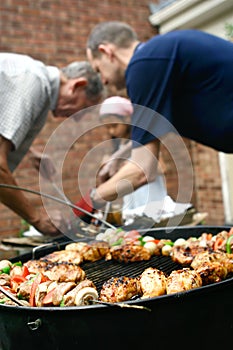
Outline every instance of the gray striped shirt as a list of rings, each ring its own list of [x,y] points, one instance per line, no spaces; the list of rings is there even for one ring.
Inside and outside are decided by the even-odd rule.
[[[31,144],[44,125],[49,111],[54,109],[58,96],[60,80],[60,75],[58,67],[46,66],[41,62],[24,55],[8,53],[0,53],[0,135],[11,141],[14,145],[14,149],[10,154],[8,160],[9,168],[13,171],[27,152]]]

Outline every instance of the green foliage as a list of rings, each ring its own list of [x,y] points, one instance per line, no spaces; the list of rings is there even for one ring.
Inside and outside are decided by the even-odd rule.
[[[30,227],[30,224],[26,223],[28,222],[22,219],[21,222],[21,227],[19,233],[19,237],[22,237],[24,232],[28,231]]]
[[[233,24],[227,23],[225,25],[225,30],[226,36],[229,40],[233,40]]]

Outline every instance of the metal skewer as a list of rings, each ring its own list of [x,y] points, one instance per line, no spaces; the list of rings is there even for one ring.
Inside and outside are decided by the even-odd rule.
[[[1,286],[0,287],[0,292],[1,292],[10,299],[18,305],[21,306],[26,306],[24,302],[15,297],[12,293],[8,291]]]
[[[128,308],[132,308],[136,309],[143,310],[151,312],[151,309],[144,306],[134,305],[124,303],[120,302],[116,303],[105,302],[98,300],[94,300],[96,299],[92,300],[91,299],[91,303],[97,303],[108,306],[109,307],[113,307]]]

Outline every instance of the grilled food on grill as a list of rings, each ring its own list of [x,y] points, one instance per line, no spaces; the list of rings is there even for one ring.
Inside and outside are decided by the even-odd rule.
[[[146,260],[150,260],[152,255],[150,251],[142,246],[131,244],[126,244],[122,246],[115,246],[110,249],[111,258],[120,262],[126,262],[124,263],[133,262]]]
[[[184,241],[183,242],[183,239],[181,244],[174,244],[171,254],[171,257],[173,261],[178,263],[182,265],[190,265],[193,259],[197,254],[205,251],[209,251],[212,249],[213,243],[211,240],[212,234],[211,236],[207,235],[209,234],[203,233],[199,238],[191,237]]]
[[[65,251],[69,252],[79,252],[82,257],[83,261],[91,261],[93,262],[101,259],[106,257],[109,253],[110,247],[108,243],[103,241],[93,241],[88,243],[79,242],[75,243],[71,243],[66,246]]]
[[[167,294],[169,294],[176,293],[193,289],[193,288],[197,288],[202,286],[202,280],[200,276],[195,270],[191,270],[190,268],[182,268],[184,269],[176,270],[172,271],[171,273],[167,278],[167,284],[166,288]]]
[[[64,282],[75,282],[82,281],[85,277],[85,273],[83,269],[78,265],[70,263],[54,263],[50,262],[46,263],[46,261],[42,260],[30,260],[24,265],[26,265],[30,273],[35,274],[39,272],[53,281]]]
[[[141,290],[140,285],[137,278],[132,278],[124,276],[120,277],[113,277],[108,280],[104,283],[100,292],[100,296],[99,298],[101,301],[114,303],[117,302],[121,302],[129,300],[133,297],[137,295],[141,294]]]
[[[66,249],[49,254],[38,260],[30,260],[23,264],[11,262],[7,260],[0,261],[0,285],[21,299],[31,306],[69,306],[86,305],[92,300],[115,303],[129,300],[134,297],[148,298],[155,297],[159,295],[175,293],[199,287],[208,284],[218,282],[233,274],[233,254],[230,254],[233,244],[233,229],[228,231],[223,231],[214,236],[209,233],[203,233],[199,238],[191,237],[187,239],[179,238],[175,242],[165,239],[156,240],[149,236],[142,237],[135,231],[127,233],[120,231],[120,237],[112,246],[107,242],[97,241],[87,242],[78,242],[67,244]],[[79,265],[86,261],[93,262],[103,258],[106,260],[113,259],[123,263],[127,263],[146,260],[150,260],[153,255],[165,255],[170,256],[172,260],[184,266],[183,269],[172,271],[168,277],[161,271],[153,267],[148,268],[135,278],[125,276],[121,277],[112,277],[102,285],[99,298],[97,289],[93,282],[86,278],[86,273]],[[0,302],[15,305],[0,292]]]
[[[233,255],[228,254],[220,252],[206,252],[208,251],[197,254],[191,263],[191,267],[197,271],[201,276],[204,285],[206,284],[218,282],[226,278],[228,274],[232,274],[233,270]]]
[[[88,302],[91,298],[91,300],[96,299],[98,300],[98,293],[95,285],[91,280],[85,279],[76,285],[76,287],[74,288],[66,294],[64,296],[63,300],[64,306],[68,306],[83,305]]]
[[[165,274],[160,270],[155,268],[150,267],[146,269],[145,269],[141,275],[140,274],[139,281],[140,285],[142,294],[142,298],[148,298],[166,294],[166,284],[167,278]]]
[[[91,301],[99,300],[98,299],[98,293],[96,289],[97,288],[89,287],[85,287],[81,289],[77,292],[77,293],[75,297],[75,304],[76,306],[89,305]]]
[[[192,269],[196,269],[204,263],[209,263],[216,262],[216,261],[221,263],[226,267],[227,271],[228,275],[229,274],[233,273],[233,254],[229,254],[221,252],[217,252],[211,251],[213,252],[203,252],[196,255],[193,260],[191,264]]]
[[[54,263],[58,262],[61,263],[71,263],[79,265],[83,260],[83,258],[80,252],[71,250],[59,250],[61,251],[56,251],[52,253],[47,255],[40,259],[42,261]]]

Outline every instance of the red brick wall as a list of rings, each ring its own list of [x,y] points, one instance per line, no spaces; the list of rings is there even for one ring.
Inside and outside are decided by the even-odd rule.
[[[6,0],[0,2],[0,51],[16,52],[30,55],[45,62],[46,64],[62,66],[74,60],[84,60],[86,39],[93,26],[99,22],[107,20],[121,20],[127,22],[135,28],[141,40],[146,40],[156,33],[155,29],[150,26],[148,19],[149,13],[148,1],[142,0],[137,2],[132,0],[106,0],[98,2],[91,0],[68,0],[64,1],[54,0],[13,0]],[[214,224],[221,224],[223,220],[220,183],[215,176],[211,177],[211,173],[208,169],[213,166],[212,174],[217,172],[219,176],[218,164],[216,155],[208,157],[209,151],[202,150],[198,146],[192,145],[192,152],[197,169],[195,179],[196,183],[193,198],[198,210],[210,212],[209,221]],[[75,144],[66,160],[66,169],[63,175],[65,192],[72,200],[77,199],[77,190],[74,191],[76,178],[75,165],[80,156],[90,147],[90,139],[84,137],[77,156]],[[34,189],[39,189],[37,172],[33,168],[27,155],[16,171],[15,175],[19,185]],[[17,234],[20,227],[20,218],[0,204],[1,215],[0,220],[0,235]],[[47,124],[33,144],[42,150],[53,130],[59,125],[60,121],[55,121],[49,116]],[[169,192],[173,198],[176,198],[177,177],[174,165],[167,154],[168,164],[167,180]],[[40,197],[29,195],[35,206],[41,205]],[[92,145],[100,138],[97,132],[91,139]],[[203,158],[205,154],[207,161]],[[195,190],[199,191],[198,196]],[[209,178],[206,178],[208,172]]]

